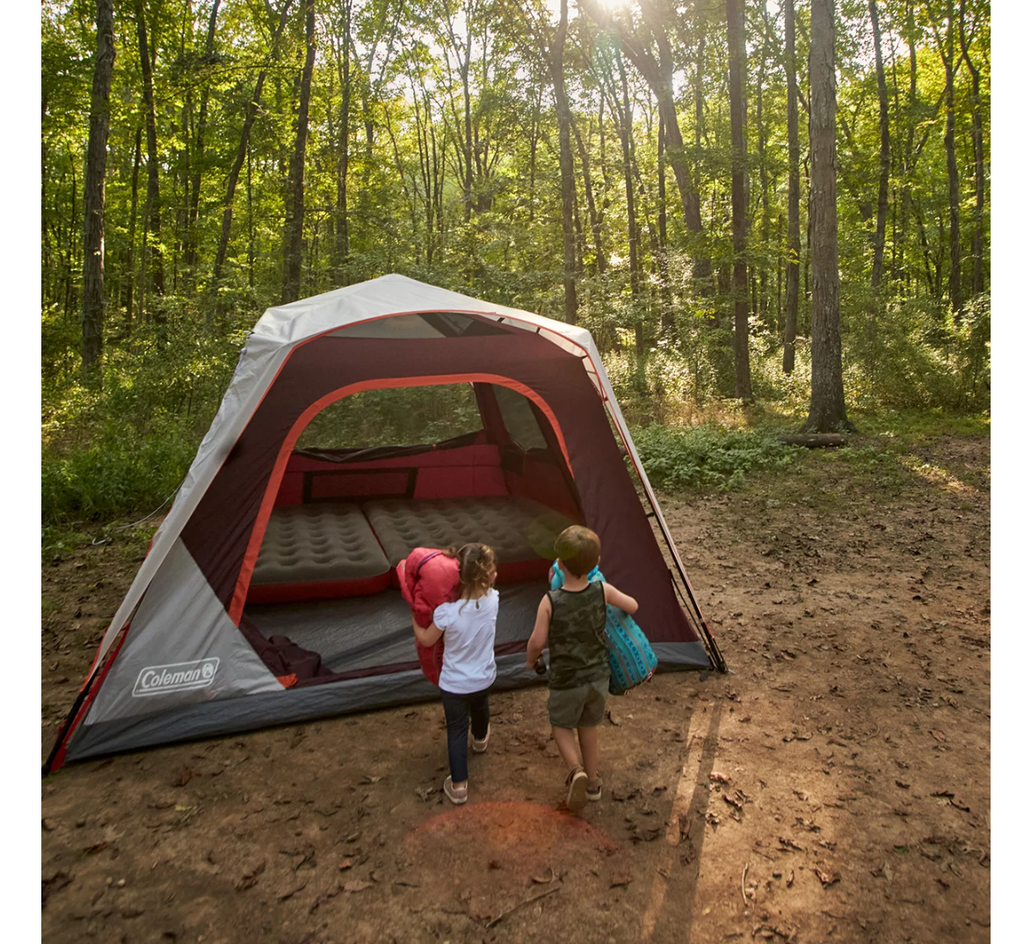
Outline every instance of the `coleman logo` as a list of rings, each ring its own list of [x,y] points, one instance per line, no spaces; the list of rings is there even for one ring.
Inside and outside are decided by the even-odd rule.
[[[213,657],[197,661],[144,668],[140,673],[132,693],[136,697],[203,688],[211,685],[219,666],[219,658]]]

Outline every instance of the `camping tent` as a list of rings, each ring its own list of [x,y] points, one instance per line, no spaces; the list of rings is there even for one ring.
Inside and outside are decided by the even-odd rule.
[[[500,612],[496,644],[499,690],[537,682],[522,656],[546,582],[554,534],[571,521],[583,522],[603,538],[602,572],[640,601],[639,617],[663,668],[725,668],[639,460],[591,335],[581,328],[444,290],[393,274],[267,310],[248,338],[215,419],[126,597],[108,627],[78,698],[61,730],[47,766],[150,745],[434,697],[437,691],[418,670],[408,609],[396,588],[395,566],[414,546],[444,546],[478,540],[495,546],[499,562]],[[319,413],[378,391],[405,391],[409,418],[416,420],[416,397],[439,385],[457,385],[472,396],[472,429],[436,442],[310,447],[299,438]]]

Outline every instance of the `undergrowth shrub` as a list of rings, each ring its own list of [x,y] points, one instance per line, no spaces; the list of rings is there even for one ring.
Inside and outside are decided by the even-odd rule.
[[[673,429],[655,423],[636,431],[633,438],[648,476],[656,486],[671,489],[683,488],[729,490],[742,485],[747,474],[756,470],[781,468],[792,462],[801,449],[781,443],[767,427],[760,427],[747,431],[736,430],[707,425],[684,429]]]
[[[173,493],[184,477],[195,454],[197,446],[192,430],[173,418],[166,418],[145,434],[111,422],[102,427],[88,446],[60,454],[44,447],[41,465],[42,518],[46,522],[117,517],[134,511],[149,511],[158,507]]]
[[[182,480],[213,417],[236,363],[243,336],[239,331],[226,338],[211,338],[183,317],[167,325],[162,338],[154,325],[138,327],[130,339],[109,347],[105,355],[102,387],[85,386],[74,373],[50,377],[43,389],[41,476],[42,517],[44,525],[68,520],[118,516],[151,510],[162,503]]]

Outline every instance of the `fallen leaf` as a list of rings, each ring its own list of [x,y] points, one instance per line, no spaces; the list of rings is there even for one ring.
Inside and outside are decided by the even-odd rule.
[[[550,884],[556,878],[553,868],[549,867],[547,876],[532,876],[531,878],[532,882],[539,884]]]
[[[893,872],[886,862],[880,868],[871,872],[872,875],[877,878],[884,878],[887,882],[891,883],[893,876]]]
[[[896,785],[902,789],[910,789],[910,784],[904,782],[897,779],[894,781]]]
[[[617,873],[613,873],[610,883],[610,888],[627,886],[632,880],[632,878],[630,874],[626,872],[619,872]]]
[[[353,865],[353,858],[346,858],[339,863],[338,868],[339,871],[345,870],[349,868]]]
[[[356,893],[367,889],[373,887],[373,882],[360,880],[354,880],[345,883],[343,886],[343,890],[350,893]]]
[[[839,873],[830,873],[816,867],[815,867],[814,871],[825,888],[839,881],[840,877]]]

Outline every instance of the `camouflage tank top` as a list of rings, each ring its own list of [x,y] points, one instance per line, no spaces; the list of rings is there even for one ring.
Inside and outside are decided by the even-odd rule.
[[[569,689],[585,683],[609,678],[607,639],[605,632],[606,612],[603,583],[595,581],[579,592],[556,589],[548,592],[552,610],[548,641],[550,664],[548,680],[551,689]]]

